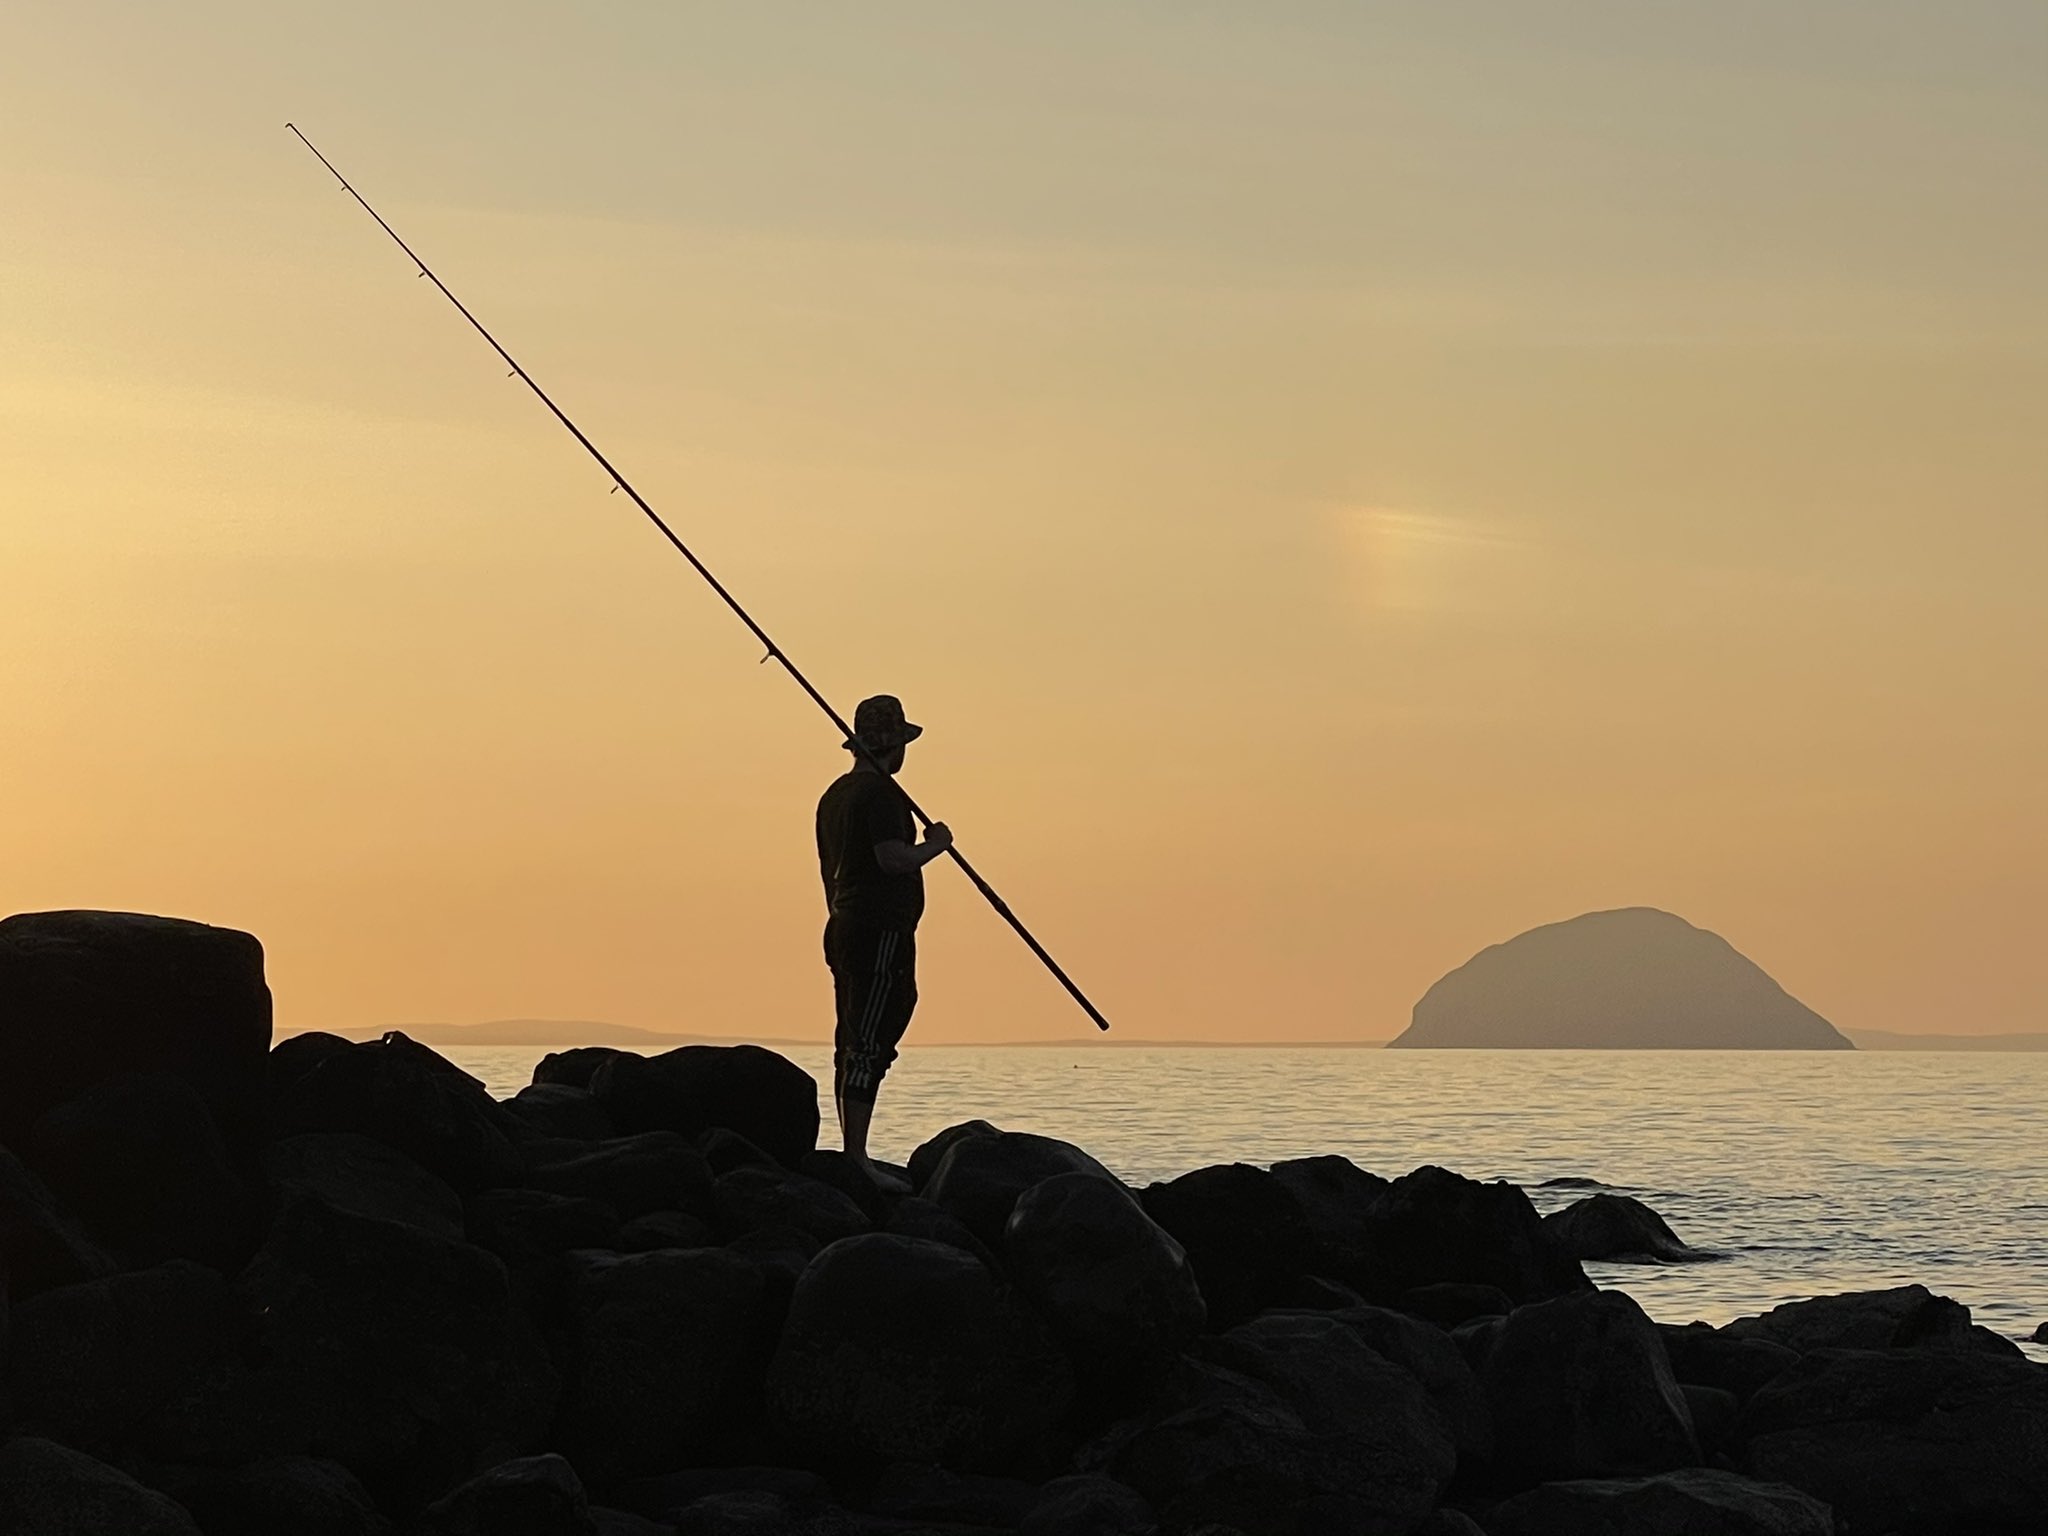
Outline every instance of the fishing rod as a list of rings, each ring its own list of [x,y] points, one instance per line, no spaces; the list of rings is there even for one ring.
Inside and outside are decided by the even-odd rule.
[[[844,719],[722,583],[589,438],[325,156],[293,123],[287,127],[418,268],[419,275],[430,281],[582,447],[610,477],[614,493],[623,491],[764,647],[763,662],[774,659],[839,730],[844,740],[894,784],[919,824],[929,829],[933,821],[856,735]],[[1011,927],[1090,1018],[1104,1032],[1111,1027],[1105,1017],[955,845],[945,851],[990,905]]]

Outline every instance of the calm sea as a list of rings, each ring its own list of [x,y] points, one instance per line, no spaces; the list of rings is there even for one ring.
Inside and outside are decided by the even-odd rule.
[[[1721,1321],[1802,1295],[1919,1281],[1969,1304],[1980,1322],[2021,1340],[2048,1318],[2048,1054],[1388,1051],[1373,1049],[918,1047],[913,1043],[886,1083],[873,1139],[877,1153],[896,1161],[943,1126],[972,1117],[1072,1140],[1137,1185],[1227,1160],[1257,1163],[1333,1151],[1387,1177],[1424,1163],[1523,1184],[1545,1211],[1586,1192],[1544,1181],[1590,1179],[1653,1204],[1688,1243],[1721,1256],[1712,1262],[1669,1266],[1591,1266],[1598,1281],[1629,1290],[1659,1319]],[[451,1052],[502,1097],[528,1082],[539,1049]],[[819,1047],[786,1052],[829,1085],[829,1050]]]

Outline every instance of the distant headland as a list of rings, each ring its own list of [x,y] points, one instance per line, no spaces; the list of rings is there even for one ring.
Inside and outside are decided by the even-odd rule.
[[[374,1042],[394,1030],[416,1041],[443,1050],[518,1048],[557,1049],[591,1046],[607,1046],[649,1052],[696,1044],[728,1045],[751,1044],[780,1049],[830,1049],[829,1037],[777,1036],[747,1033],[723,1035],[656,1030],[584,1020],[513,1019],[464,1024],[404,1022],[380,1026],[339,1028],[330,1032],[356,1043]],[[1151,1048],[1241,1050],[1314,1049],[1380,1049],[1389,1042],[1385,1039],[1261,1039],[1221,1040],[1144,1036],[1076,1034],[1059,1038],[917,1041],[924,1047],[1081,1050]]]
[[[378,1039],[394,1029],[415,1040],[441,1049],[454,1048],[609,1046],[647,1050],[663,1050],[686,1044],[731,1044],[743,1042],[776,1046],[813,1044],[794,1037],[727,1036],[679,1031],[665,1031],[587,1020],[535,1019],[492,1020],[475,1024],[407,1023],[335,1030],[342,1037],[358,1042]]]
[[[1410,1028],[1390,1043],[1395,1047],[1614,1049],[1856,1049],[1854,1043],[1721,938],[1665,911],[1638,907],[1592,913],[1540,927],[1484,950],[1434,984],[1415,1006]]]
[[[823,1039],[674,1032],[580,1020],[515,1019],[466,1024],[410,1023],[335,1031],[354,1041],[378,1040],[392,1028],[438,1049],[559,1048],[595,1045],[661,1052],[684,1044],[760,1044],[782,1049],[826,1046]],[[1377,1038],[1342,1040],[1191,1040],[1162,1037],[1078,1037],[1054,1039],[938,1042],[954,1046],[1063,1049],[1148,1048],[1247,1050],[1326,1049],[1380,1049],[1391,1042]],[[1861,1051],[2048,1052],[2048,1032],[1967,1034],[1909,1033],[1853,1028],[1840,1031]]]

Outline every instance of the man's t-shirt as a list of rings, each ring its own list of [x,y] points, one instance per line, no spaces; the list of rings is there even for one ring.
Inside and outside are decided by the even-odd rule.
[[[893,875],[882,870],[875,857],[874,845],[892,840],[915,843],[915,826],[906,799],[889,778],[878,772],[855,770],[843,774],[826,790],[817,807],[816,828],[821,871],[830,912],[882,928],[907,932],[915,929],[924,908],[924,889],[921,869]]]

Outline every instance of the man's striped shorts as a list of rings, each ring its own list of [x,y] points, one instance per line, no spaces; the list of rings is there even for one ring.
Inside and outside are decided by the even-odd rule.
[[[834,1064],[835,1096],[871,1103],[905,1033],[917,1001],[914,932],[876,927],[838,913],[828,919],[824,941],[825,955],[834,980],[837,1015]]]

